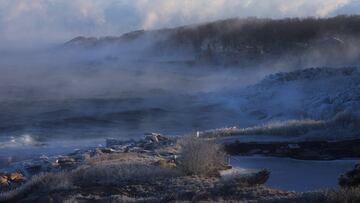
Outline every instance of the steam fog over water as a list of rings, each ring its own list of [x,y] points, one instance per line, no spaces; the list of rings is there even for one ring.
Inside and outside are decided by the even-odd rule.
[[[9,149],[32,147],[38,148],[38,153],[54,153],[48,148],[58,142],[63,146],[69,145],[73,148],[98,144],[103,144],[106,138],[137,139],[149,132],[158,132],[168,135],[181,135],[197,131],[227,126],[246,126],[252,124],[250,119],[244,119],[238,108],[222,97],[203,97],[211,93],[219,92],[229,89],[243,87],[260,79],[266,72],[254,74],[247,70],[237,71],[220,67],[192,66],[187,65],[184,61],[188,60],[187,56],[179,55],[176,62],[172,61],[173,57],[147,57],[139,58],[140,53],[135,54],[119,50],[116,54],[119,58],[112,58],[105,50],[75,52],[53,49],[47,51],[12,53],[2,54],[0,64],[0,113],[0,151],[10,153]]]
[[[250,103],[258,109],[250,110],[241,103],[245,99],[246,87],[257,83],[270,74],[282,71],[289,71],[307,67],[298,67],[298,61],[290,57],[282,57],[278,59],[250,65],[243,64],[225,65],[205,61],[192,49],[181,48],[167,52],[154,50],[154,44],[160,37],[151,32],[142,37],[121,43],[116,42],[105,45],[96,45],[109,38],[92,39],[76,38],[69,43],[31,50],[14,51],[4,50],[0,56],[0,150],[11,154],[11,149],[28,147],[37,149],[37,153],[53,153],[56,148],[56,143],[73,148],[104,144],[106,138],[137,139],[150,132],[158,132],[167,135],[182,135],[199,131],[224,127],[247,127],[267,122],[273,115],[269,114],[266,121],[258,117],[264,117],[262,106],[254,102]],[[301,87],[290,87],[284,88],[274,101],[280,112],[293,112],[302,111],[300,103],[303,97]],[[254,92],[250,99],[269,94]],[[301,114],[295,116],[289,115],[286,119],[303,118]],[[266,111],[275,109],[272,107],[266,107]],[[313,60],[315,66],[319,61]],[[261,102],[273,100],[266,99]]]

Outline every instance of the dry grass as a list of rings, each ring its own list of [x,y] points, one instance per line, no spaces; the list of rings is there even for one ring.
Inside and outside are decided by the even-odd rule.
[[[70,190],[77,187],[84,188],[94,186],[119,186],[134,182],[139,183],[144,183],[162,179],[180,176],[182,173],[175,169],[168,169],[144,163],[145,162],[123,161],[117,161],[132,157],[138,157],[133,154],[122,155],[99,155],[102,157],[95,157],[91,162],[91,164],[84,165],[72,171],[67,172],[49,173],[44,173],[34,176],[25,184],[14,190],[0,194],[0,202],[15,201],[31,195],[37,195],[45,193],[47,194],[56,191]]]
[[[106,154],[100,153],[87,159],[85,164],[72,172],[72,176],[76,184],[85,186],[90,185],[118,185],[127,181],[136,181],[149,180],[159,178],[179,176],[180,172],[175,169],[169,169],[156,166],[155,163],[161,159],[158,157],[145,154],[133,153],[122,153]]]
[[[299,135],[305,134],[313,130],[323,129],[327,127],[327,122],[323,121],[309,120],[289,120],[291,121],[279,122],[275,122],[248,128],[226,128],[218,129],[207,131],[200,133],[201,137],[209,138],[220,137],[232,136],[241,135],[278,135],[282,136]]]
[[[85,164],[92,165],[97,165],[115,163],[125,163],[136,162],[136,163],[140,162],[145,164],[149,164],[156,161],[156,157],[144,154],[134,153],[129,152],[131,153],[113,153],[109,154],[103,153],[99,153],[92,157],[88,157],[85,162]]]
[[[180,168],[187,174],[196,175],[209,175],[218,174],[219,169],[225,164],[225,152],[223,151],[221,146],[211,142],[189,137],[188,138],[184,138],[179,141],[179,145],[181,146],[181,149],[179,161]]]
[[[169,169],[163,168],[156,166],[150,165],[146,165],[142,163],[132,163],[130,164],[126,163],[112,163],[108,164],[103,164],[88,166],[83,166],[74,171],[73,172],[72,176],[76,184],[81,186],[100,185],[106,186],[107,185],[121,185],[127,182],[132,181],[140,182],[149,181],[156,179],[166,178],[173,177],[181,175],[181,173],[174,169]]]
[[[360,201],[360,188],[342,188],[344,189],[336,190],[332,190],[305,194],[296,200],[292,200],[287,202],[304,203],[359,203]]]
[[[200,136],[204,138],[209,138],[224,137],[242,135],[267,135],[290,136],[294,136],[303,135],[312,131],[317,130],[331,129],[335,128],[340,129],[347,129],[351,130],[353,129],[360,130],[360,119],[355,115],[349,112],[341,112],[337,114],[330,120],[313,120],[309,119],[301,120],[292,120],[281,122],[275,122],[257,126],[246,128],[238,128],[234,127],[230,128],[224,128],[200,132]]]
[[[98,200],[96,201],[99,203],[140,203],[159,202],[155,199],[149,198],[139,198],[141,197],[133,198],[129,197],[120,195],[112,195],[114,196],[105,197]],[[77,202],[79,201],[74,201]],[[66,202],[69,203],[71,202]]]
[[[62,172],[58,172],[60,173],[42,173],[34,176],[26,183],[20,187],[14,190],[7,192],[1,193],[0,196],[0,202],[16,201],[16,199],[18,199],[26,195],[26,194],[35,192],[38,193],[45,193],[50,191],[61,190],[68,190],[74,187],[74,186],[70,177],[68,173]]]

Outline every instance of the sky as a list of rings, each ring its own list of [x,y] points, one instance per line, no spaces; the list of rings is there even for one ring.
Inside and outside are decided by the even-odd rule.
[[[94,36],[117,35],[133,30],[144,29],[153,29],[198,23],[234,17],[268,17],[272,18],[293,17],[326,17],[341,14],[360,14],[360,0],[0,0],[0,45],[5,46],[32,46],[36,44],[41,44],[63,42],[78,36]]]

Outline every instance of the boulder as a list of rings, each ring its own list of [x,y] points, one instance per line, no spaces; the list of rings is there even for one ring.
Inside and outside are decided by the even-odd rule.
[[[9,183],[9,177],[4,174],[3,174],[1,175],[0,176],[0,185],[8,185]]]
[[[227,187],[250,187],[265,184],[268,179],[269,179],[270,175],[270,171],[269,171],[265,169],[253,171],[251,170],[239,169],[235,168],[229,170],[220,172],[222,179]]]
[[[164,141],[168,141],[170,139],[166,137],[161,135],[160,133],[159,135],[158,133],[157,138],[160,142]]]
[[[342,187],[359,187],[360,185],[360,164],[356,164],[353,169],[349,171],[344,174],[342,174],[339,178],[339,185]]]
[[[9,176],[11,181],[14,182],[21,182],[25,180],[25,177],[23,176],[24,175],[18,172],[13,172],[15,173],[11,173]]]
[[[157,143],[166,141],[170,140],[166,137],[161,135],[162,134],[156,133],[147,133],[149,134],[144,134],[146,135],[145,139],[154,143]]]
[[[15,188],[22,184],[26,179],[22,173],[18,172],[13,172],[15,173],[0,173],[0,193],[1,191],[2,190],[6,190],[10,188]]]
[[[249,185],[261,185],[266,183],[270,176],[270,171],[269,171],[265,169],[260,171],[259,172],[254,174],[254,175],[248,177],[246,181]]]
[[[112,153],[116,152],[114,149],[110,148],[102,148],[99,150],[103,153],[109,154]]]
[[[70,157],[60,157],[56,160],[56,164],[61,167],[65,167],[74,165],[76,162],[74,158]]]
[[[146,140],[154,143],[158,143],[159,141],[157,137],[157,134],[155,133],[148,133],[150,134],[146,134],[145,139]]]

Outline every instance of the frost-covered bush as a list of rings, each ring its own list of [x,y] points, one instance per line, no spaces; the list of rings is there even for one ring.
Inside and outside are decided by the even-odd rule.
[[[180,168],[187,174],[196,175],[213,175],[218,174],[219,169],[221,169],[225,164],[225,160],[226,156],[224,151],[223,151],[221,146],[211,142],[195,138],[184,138],[178,142],[181,147],[181,151],[179,161]]]

